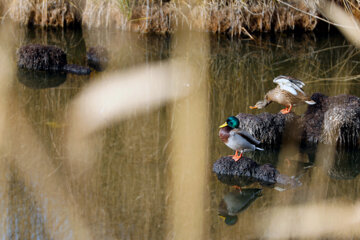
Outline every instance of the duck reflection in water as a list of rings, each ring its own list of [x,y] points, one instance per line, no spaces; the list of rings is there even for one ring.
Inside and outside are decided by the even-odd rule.
[[[242,189],[242,191],[233,191],[225,194],[222,200],[219,205],[218,212],[219,216],[224,219],[224,222],[228,225],[233,225],[237,222],[238,218],[238,214],[248,208],[258,197],[262,196],[262,189],[254,188],[249,188],[247,189]]]

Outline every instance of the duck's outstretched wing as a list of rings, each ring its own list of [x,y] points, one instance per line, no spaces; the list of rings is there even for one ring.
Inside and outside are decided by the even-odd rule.
[[[260,141],[259,141],[255,138],[249,133],[246,131],[238,129],[233,129],[232,131],[237,134],[244,138],[245,140],[252,144],[256,145],[260,144]]]
[[[305,85],[302,81],[296,79],[288,76],[284,76],[282,75],[277,77],[272,81],[275,83],[279,85],[281,89],[291,93],[292,94],[296,96],[297,94],[298,96],[298,92],[304,93],[302,89]]]

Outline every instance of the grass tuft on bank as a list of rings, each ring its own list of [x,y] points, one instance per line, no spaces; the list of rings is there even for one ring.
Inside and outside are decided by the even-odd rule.
[[[153,32],[158,33],[170,33],[185,25],[196,31],[205,31],[215,33],[224,33],[232,36],[237,35],[250,36],[254,32],[313,31],[317,26],[320,20],[329,21],[323,17],[318,9],[317,1],[269,0],[256,1],[252,0],[221,0],[217,1],[211,0],[196,1],[162,0],[86,0],[5,0],[0,8],[3,17],[8,18],[25,25],[38,25],[46,27],[62,27],[81,24],[89,28],[95,27],[116,28],[124,30],[145,33]],[[360,19],[360,2],[353,0],[337,1],[346,11],[356,17]]]

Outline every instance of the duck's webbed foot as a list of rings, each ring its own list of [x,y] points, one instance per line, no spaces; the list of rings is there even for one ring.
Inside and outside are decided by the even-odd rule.
[[[243,154],[242,151],[240,155],[238,155],[238,151],[236,151],[236,154],[231,158],[236,161],[238,161],[242,156]]]
[[[285,108],[285,109],[280,110],[280,111],[282,114],[286,114],[290,113],[291,109],[292,109],[292,105],[290,105],[290,106]]]

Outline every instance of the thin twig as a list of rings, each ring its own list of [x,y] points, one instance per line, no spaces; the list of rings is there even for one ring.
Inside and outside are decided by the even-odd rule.
[[[287,6],[303,13],[310,16],[325,22],[333,25],[339,27],[354,29],[354,27],[350,26],[346,26],[335,23],[328,20],[315,15],[307,12],[295,7],[288,3],[284,2],[280,0],[277,0],[278,2],[283,4]]]

